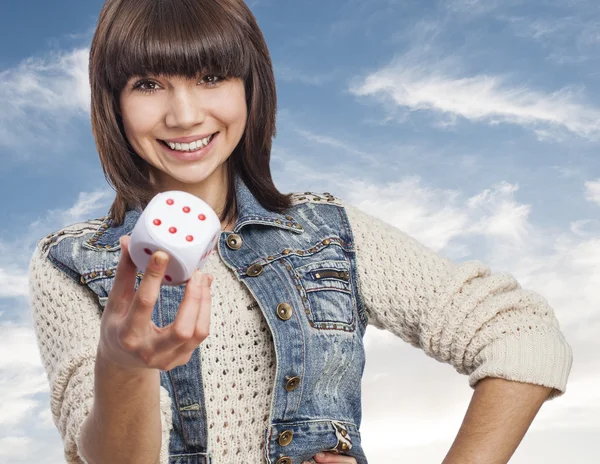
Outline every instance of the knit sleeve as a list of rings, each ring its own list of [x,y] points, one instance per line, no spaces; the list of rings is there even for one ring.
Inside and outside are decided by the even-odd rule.
[[[29,300],[39,352],[46,372],[50,390],[50,406],[53,420],[62,438],[66,463],[87,463],[80,451],[80,436],[82,424],[93,406],[95,361],[100,331],[101,312],[97,297],[89,288],[78,284],[60,271],[51,263],[38,247],[30,261],[29,272]],[[167,391],[161,385],[160,395],[162,434],[162,442],[160,454],[160,464],[168,464],[169,435],[171,427],[171,402]]]
[[[370,325],[389,331],[441,362],[449,363],[460,373],[469,375],[469,385],[474,388],[478,381],[486,377],[493,377],[545,386],[553,389],[549,398],[560,396],[566,391],[566,385],[572,362],[572,350],[561,332],[553,310],[542,296],[522,288],[510,274],[492,274],[487,266],[477,261],[467,262],[457,265],[445,259],[396,228],[348,204],[346,209],[355,240],[359,292]]]

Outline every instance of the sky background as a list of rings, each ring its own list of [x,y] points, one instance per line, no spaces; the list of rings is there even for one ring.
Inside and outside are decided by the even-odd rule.
[[[283,191],[327,191],[401,229],[456,263],[477,258],[498,271],[510,271],[524,287],[537,291],[548,299],[575,354],[567,394],[543,406],[511,462],[521,464],[593,463],[600,452],[600,161],[600,7],[596,0],[318,0],[261,0],[249,2],[270,47],[278,85],[278,134],[274,144],[272,168],[276,185]],[[98,0],[62,0],[51,4],[40,0],[20,0],[0,4],[0,186],[3,220],[0,234],[0,463],[63,463],[62,442],[50,416],[48,385],[38,352],[27,301],[27,268],[37,240],[64,225],[105,215],[114,197],[102,174],[89,122],[88,49],[102,3]],[[363,382],[363,445],[371,463],[440,463],[455,437],[472,394],[466,378],[386,332],[370,327],[366,334],[367,366]]]

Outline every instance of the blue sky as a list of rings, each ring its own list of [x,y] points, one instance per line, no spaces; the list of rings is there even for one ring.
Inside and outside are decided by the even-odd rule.
[[[279,97],[278,134],[274,144],[272,169],[276,183],[284,191],[328,191],[402,229],[440,253],[456,261],[480,259],[496,270],[512,272],[523,286],[538,291],[550,301],[576,354],[568,394],[544,406],[511,463],[591,462],[600,450],[591,437],[600,434],[600,342],[596,341],[600,325],[600,164],[597,153],[600,146],[600,7],[592,0],[458,0],[436,1],[398,0],[256,0],[248,2],[264,32],[275,66]],[[102,1],[64,0],[53,5],[33,0],[26,2],[5,2],[0,8],[0,186],[5,220],[0,237],[0,394],[9,401],[0,406],[0,462],[62,462],[61,443],[48,411],[48,391],[31,327],[26,297],[28,261],[37,239],[65,225],[105,214],[114,196],[103,178],[89,123],[87,53]],[[465,378],[385,333],[369,329],[363,434],[367,453],[375,464],[396,455],[409,462],[440,462],[459,426],[471,393]],[[403,360],[397,367],[382,361],[390,357]],[[402,429],[403,440],[390,433]],[[405,381],[407,365],[412,382]]]

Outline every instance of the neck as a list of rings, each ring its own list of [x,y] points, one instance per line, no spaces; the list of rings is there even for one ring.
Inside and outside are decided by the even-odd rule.
[[[208,177],[201,182],[195,184],[191,184],[174,179],[170,177],[166,179],[162,177],[159,190],[163,192],[170,190],[178,190],[189,193],[198,197],[210,206],[213,210],[220,217],[224,210],[227,199],[227,194],[228,180],[227,171],[224,166],[220,166]],[[220,222],[222,230],[232,230],[236,220],[235,216],[230,222],[226,219]]]

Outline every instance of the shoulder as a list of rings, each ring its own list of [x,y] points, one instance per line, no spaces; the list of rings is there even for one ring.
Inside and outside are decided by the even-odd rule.
[[[46,266],[53,266],[68,276],[75,281],[79,282],[82,266],[86,259],[84,242],[98,230],[103,222],[105,218],[99,218],[73,223],[60,228],[47,235],[38,241],[36,249],[30,261],[30,268],[43,266],[46,269],[51,269]]]
[[[321,204],[327,204],[339,206],[341,207],[344,206],[342,199],[331,194],[327,192],[322,193],[318,192],[311,192],[307,191],[305,192],[295,192],[290,195],[291,201],[293,206],[306,203]]]
[[[43,255],[47,255],[50,249],[67,239],[85,238],[96,232],[105,220],[106,216],[101,218],[91,219],[80,222],[72,223],[50,233],[37,241],[37,246]]]

